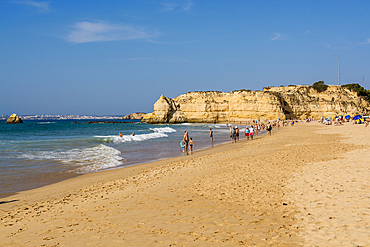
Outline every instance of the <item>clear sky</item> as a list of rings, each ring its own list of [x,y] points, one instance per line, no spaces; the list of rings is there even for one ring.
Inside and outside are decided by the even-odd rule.
[[[152,112],[155,101],[163,94],[171,98],[190,91],[230,91],[240,89],[262,90],[266,86],[295,85],[310,85],[319,80],[324,80],[326,84],[338,84],[338,53],[341,57],[341,84],[357,82],[366,88],[370,89],[370,1],[334,1],[296,0],[292,1],[220,0],[135,0],[80,1],[72,0],[56,1],[0,0],[0,116],[15,113],[20,115],[37,114],[123,115],[133,112]]]

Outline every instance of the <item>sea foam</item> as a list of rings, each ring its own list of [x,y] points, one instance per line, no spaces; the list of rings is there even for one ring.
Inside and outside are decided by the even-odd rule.
[[[58,122],[36,122],[36,124],[40,125],[47,124],[53,124]]]
[[[55,160],[65,164],[71,165],[71,172],[84,173],[91,172],[114,167],[121,165],[125,158],[120,157],[121,152],[120,151],[102,144],[99,144],[98,146],[78,149],[73,149],[65,151],[39,151],[31,153],[27,153],[19,156],[19,158],[25,158],[35,160]]]
[[[172,128],[168,127],[163,127],[165,128],[150,128],[150,130],[154,132],[145,134],[128,135],[124,135],[121,137],[117,135],[111,136],[113,135],[107,136],[96,136],[94,137],[101,138],[102,138],[104,142],[125,142],[138,141],[142,141],[159,138],[168,137],[167,133],[171,133],[176,132],[176,130]]]

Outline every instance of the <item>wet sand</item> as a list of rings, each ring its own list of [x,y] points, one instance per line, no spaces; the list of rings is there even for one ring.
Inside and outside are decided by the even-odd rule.
[[[238,245],[255,246],[370,246],[370,201],[368,180],[370,176],[369,162],[370,158],[370,129],[363,125],[325,126],[314,122],[298,124],[294,127],[282,127],[271,136],[219,146],[189,155],[131,167],[85,175],[41,188],[0,199],[0,246],[80,246],[234,246]]]

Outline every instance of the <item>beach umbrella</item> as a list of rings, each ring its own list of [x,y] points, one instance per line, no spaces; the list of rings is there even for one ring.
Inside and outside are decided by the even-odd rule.
[[[353,117],[353,120],[357,120],[362,118],[362,116],[361,115],[357,115]]]
[[[331,119],[331,117],[329,116],[327,117],[325,118],[327,119]]]
[[[338,115],[339,118],[343,117],[343,115]]]
[[[345,118],[346,119],[350,119],[350,115],[346,115]]]

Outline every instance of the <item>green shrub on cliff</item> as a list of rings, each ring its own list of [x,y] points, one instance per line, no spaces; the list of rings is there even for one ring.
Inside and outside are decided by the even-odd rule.
[[[369,103],[370,101],[370,90],[367,90],[357,83],[353,83],[344,85],[341,86],[347,88],[352,91],[357,92],[357,95],[362,97],[368,101]]]
[[[327,90],[328,86],[329,85],[325,85],[324,81],[317,81],[319,82],[315,82],[312,86],[315,90],[319,92],[323,92]]]

